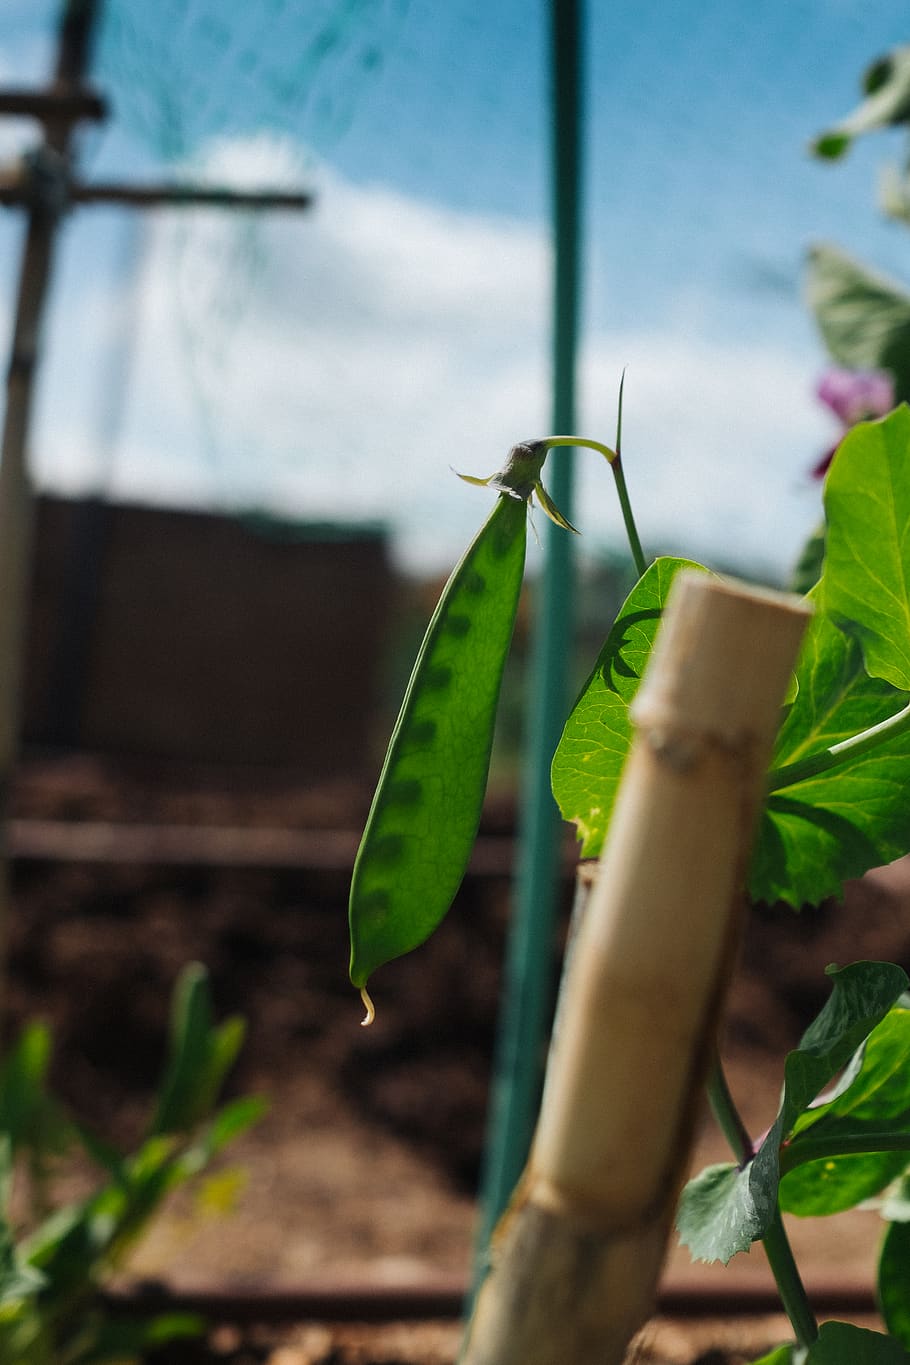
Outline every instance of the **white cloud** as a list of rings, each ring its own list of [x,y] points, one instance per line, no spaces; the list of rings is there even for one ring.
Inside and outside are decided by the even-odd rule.
[[[520,223],[439,209],[380,186],[354,186],[322,168],[317,211],[250,221],[215,212],[155,217],[143,270],[139,338],[113,486],[119,496],[234,506],[263,505],[304,518],[383,519],[394,529],[403,562],[438,569],[453,561],[483,517],[488,497],[454,480],[449,467],[481,475],[494,472],[515,440],[545,433],[548,423],[549,250],[545,233]],[[817,514],[817,493],[802,476],[829,433],[809,394],[816,357],[744,341],[736,347],[687,337],[667,300],[673,328],[651,334],[594,336],[584,353],[585,431],[611,441],[619,373],[628,364],[624,449],[628,478],[646,545],[784,567]],[[60,301],[83,319],[82,345],[59,346],[48,380],[38,466],[44,482],[72,482],[96,443],[90,414],[77,415],[75,395],[103,375],[104,319],[118,304],[84,269]],[[260,138],[214,147],[204,169],[214,178],[235,183],[298,183],[311,168],[288,144]],[[593,453],[580,457],[577,517],[588,544],[621,544],[622,531],[609,474]]]
[[[649,546],[736,563],[784,569],[795,560],[804,538],[820,515],[819,491],[806,472],[834,435],[829,424],[810,396],[815,359],[766,346],[715,344],[669,333],[596,340],[586,355],[584,373],[588,392],[598,396],[590,405],[591,425],[612,434],[616,396],[603,392],[603,378],[628,365],[624,407],[623,460],[642,535]],[[603,474],[586,463],[582,470],[582,498],[590,503],[595,527],[618,534],[619,516],[604,493]]]

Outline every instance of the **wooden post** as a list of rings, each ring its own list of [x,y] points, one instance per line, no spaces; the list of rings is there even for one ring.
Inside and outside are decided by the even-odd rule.
[[[35,166],[6,385],[6,401],[0,448],[0,1015],[2,1019],[9,898],[9,876],[5,842],[11,780],[18,747],[24,630],[30,561],[30,546],[33,498],[29,474],[27,444],[40,339],[58,221],[63,205],[59,196],[68,162],[74,113],[54,110],[46,118],[44,143]],[[62,97],[79,90],[85,72],[98,0],[67,0],[63,13],[53,89]]]
[[[636,733],[587,909],[571,952],[533,1148],[519,1188],[493,1239],[493,1266],[479,1296],[461,1360],[467,1365],[619,1365],[631,1337],[651,1312],[667,1234],[690,1154],[692,1130],[741,921],[744,878],[782,699],[808,614],[799,600],[691,572],[678,579],[633,711]]]

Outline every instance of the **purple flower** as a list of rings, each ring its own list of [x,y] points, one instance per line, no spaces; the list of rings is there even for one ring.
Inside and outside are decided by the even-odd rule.
[[[828,450],[811,471],[813,478],[823,478],[846,431],[858,422],[886,415],[894,406],[894,382],[890,373],[879,371],[853,371],[841,369],[833,369],[826,372],[818,383],[816,391],[818,398],[836,414],[844,429],[838,441]]]

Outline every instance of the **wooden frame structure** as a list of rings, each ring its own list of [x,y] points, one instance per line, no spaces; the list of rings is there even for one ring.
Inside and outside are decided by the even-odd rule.
[[[26,608],[30,577],[33,492],[28,465],[28,447],[35,383],[40,361],[40,340],[60,223],[67,211],[77,205],[114,204],[137,208],[213,206],[262,210],[308,210],[314,197],[307,191],[247,193],[205,185],[85,183],[76,174],[73,130],[84,120],[100,121],[109,115],[106,99],[87,84],[91,50],[101,11],[101,0],[63,0],[56,59],[50,85],[45,89],[0,88],[0,115],[37,118],[44,126],[42,143],[0,179],[0,204],[19,207],[27,216],[8,366],[0,452],[0,1019],[3,1007],[3,963],[9,907],[8,866],[6,839],[12,777],[19,744]]]

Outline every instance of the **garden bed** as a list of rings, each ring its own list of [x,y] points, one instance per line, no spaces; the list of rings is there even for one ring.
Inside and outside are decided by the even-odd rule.
[[[127,1289],[152,1280],[184,1293],[216,1288],[232,1293],[367,1285],[399,1291],[461,1281],[469,1264],[508,896],[507,876],[470,874],[448,923],[418,955],[386,968],[376,979],[377,1023],[360,1030],[360,1003],[347,982],[346,891],[349,869],[327,853],[320,867],[211,865],[189,860],[139,864],[92,857],[72,864],[33,857],[16,862],[9,994],[15,1021],[40,1013],[56,1034],[55,1085],[74,1110],[106,1135],[127,1142],[136,1134],[157,1077],[171,986],[182,964],[195,958],[208,964],[219,1013],[240,1012],[249,1020],[249,1037],[231,1089],[267,1095],[270,1114],[230,1152],[228,1165],[241,1167],[232,1208],[218,1216],[179,1197],[136,1252]],[[753,916],[732,998],[725,1043],[732,1085],[754,1132],[774,1116],[782,1057],[827,994],[823,966],[867,956],[908,964],[910,948],[903,869],[897,865],[851,888],[851,914],[832,907],[799,920],[782,908]],[[321,831],[329,851],[334,834],[359,828],[370,792],[353,782],[305,789],[290,779],[126,768],[82,758],[25,763],[14,795],[17,818]],[[268,1361],[273,1365],[433,1365],[454,1360],[458,1327],[451,1322],[387,1323],[287,1322],[216,1325],[205,1350],[186,1360]],[[644,1335],[642,1362],[745,1361],[788,1333],[783,1318],[738,1317],[735,1296],[723,1320],[664,1317]],[[797,1222],[793,1237],[819,1281],[870,1284],[876,1216],[855,1212],[838,1218],[837,1236],[823,1219]],[[719,1284],[723,1271],[688,1267],[686,1253],[672,1253],[666,1284]],[[737,1284],[765,1283],[766,1273],[758,1249],[737,1263]],[[507,801],[488,808],[487,833],[505,839],[513,816]],[[725,1147],[706,1120],[695,1161],[723,1159]],[[66,1177],[72,1189],[86,1178],[77,1170]]]

